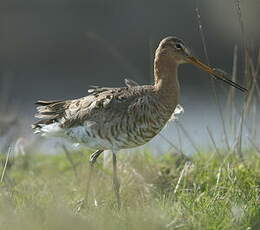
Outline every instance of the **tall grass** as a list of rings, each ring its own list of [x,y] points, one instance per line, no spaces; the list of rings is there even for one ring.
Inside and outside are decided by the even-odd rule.
[[[244,62],[244,72],[242,76],[243,84],[248,88],[248,93],[245,94],[242,108],[238,106],[235,98],[236,90],[231,86],[226,96],[227,100],[226,109],[221,106],[214,81],[211,82],[217,108],[219,112],[219,115],[223,132],[223,135],[227,150],[237,153],[242,159],[242,144],[247,142],[254,143],[252,147],[258,150],[256,138],[259,134],[257,132],[257,115],[260,96],[259,85],[259,81],[258,81],[260,73],[260,48],[253,48],[249,49],[249,44],[252,43],[246,35],[240,0],[234,0],[234,8],[237,14],[239,24],[241,32],[241,37]],[[196,12],[199,32],[201,37],[202,45],[205,55],[207,63],[210,65],[206,42],[206,37],[204,33],[201,15],[199,10],[198,1],[196,1]],[[238,74],[238,45],[234,46],[233,62],[232,73],[231,77],[233,81],[239,81]],[[207,128],[211,140],[215,149],[216,149],[216,141],[215,141],[211,130]],[[255,54],[255,50],[257,50],[257,55],[254,59]],[[243,140],[246,136],[247,140]]]

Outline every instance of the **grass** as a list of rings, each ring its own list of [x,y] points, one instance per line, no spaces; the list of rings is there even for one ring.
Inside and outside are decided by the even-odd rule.
[[[256,152],[251,151],[244,154],[243,162],[236,154],[224,153],[220,155],[208,153],[195,154],[190,158],[170,153],[159,157],[153,157],[148,153],[127,155],[122,153],[119,157],[119,168],[121,184],[121,193],[123,205],[120,211],[117,210],[112,187],[112,169],[103,167],[101,157],[96,165],[88,204],[79,213],[75,212],[78,205],[78,201],[84,197],[88,169],[87,164],[88,153],[81,154],[77,153],[71,154],[77,173],[75,173],[71,164],[65,154],[52,155],[34,154],[21,155],[15,158],[11,158],[7,166],[3,183],[0,188],[0,229],[38,230],[67,229],[143,229],[215,229],[260,229],[260,159]]]

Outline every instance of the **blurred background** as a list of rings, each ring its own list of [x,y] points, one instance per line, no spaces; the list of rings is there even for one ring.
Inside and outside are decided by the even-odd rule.
[[[19,127],[19,133],[16,128],[14,140],[21,137],[28,142],[31,137],[30,123],[34,121],[33,115],[35,111],[33,103],[39,99],[47,100],[52,99],[67,99],[85,96],[90,85],[111,86],[118,87],[123,85],[123,78],[130,78],[141,84],[150,84],[153,80],[152,60],[155,49],[162,38],[169,35],[174,35],[183,39],[192,50],[194,55],[207,63],[199,29],[196,8],[199,8],[210,64],[232,73],[234,46],[238,45],[237,81],[244,85],[244,71],[243,44],[236,1],[218,0],[188,0],[184,1],[176,0],[135,0],[129,1],[111,0],[2,0],[0,3],[0,79],[1,113],[6,115],[1,116],[1,123],[10,123],[15,128]],[[179,118],[182,129],[171,122],[163,132],[169,141],[181,147],[185,153],[189,154],[196,150],[187,136],[181,132],[184,127],[197,146],[207,149],[211,144],[208,130],[211,130],[218,143],[224,143],[222,123],[209,76],[190,65],[180,66],[179,77],[181,88],[181,104],[185,111]],[[256,0],[240,1],[241,13],[248,41],[253,50],[259,47],[260,33],[258,20],[260,8],[260,3]],[[215,83],[220,106],[226,106],[226,97],[229,87],[219,82]],[[164,151],[172,147],[170,143],[159,136],[152,142],[157,146],[156,150]],[[5,144],[11,125],[1,129],[2,134],[0,142]],[[243,94],[237,91],[235,96],[237,105],[242,104]]]

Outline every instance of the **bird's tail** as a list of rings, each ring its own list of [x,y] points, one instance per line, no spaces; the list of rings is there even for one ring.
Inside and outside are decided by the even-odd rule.
[[[66,110],[67,101],[59,101],[55,100],[57,101],[37,101],[35,104],[37,105],[36,110],[37,108],[37,114],[36,112],[35,117],[41,119],[32,125],[32,127],[35,133],[41,133],[43,130],[44,132],[43,127],[46,127],[47,125],[51,125],[55,123],[59,122],[59,120],[64,114],[65,108]]]

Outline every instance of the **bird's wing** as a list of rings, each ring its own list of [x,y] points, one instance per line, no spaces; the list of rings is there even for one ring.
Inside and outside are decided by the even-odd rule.
[[[128,107],[129,107],[135,104],[137,100],[144,92],[146,87],[132,86],[118,88],[114,88],[100,87],[95,86],[87,91],[91,94],[85,97],[73,100],[57,101],[39,101],[35,104],[39,105],[37,108],[38,113],[34,116],[41,119],[33,125],[33,128],[36,129],[48,124],[58,122],[61,127],[68,128],[75,126],[84,124],[87,121],[99,121],[108,117],[116,116],[117,113],[122,113],[123,111],[127,111]]]

